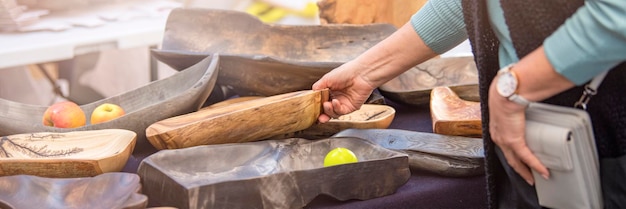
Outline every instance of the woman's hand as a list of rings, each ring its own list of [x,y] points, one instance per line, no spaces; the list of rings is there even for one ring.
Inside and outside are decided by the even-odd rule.
[[[525,140],[525,107],[516,103],[512,102],[498,94],[495,85],[497,78],[490,84],[488,104],[489,108],[489,129],[492,141],[501,149],[509,165],[524,179],[531,185],[535,184],[530,168],[540,173],[543,177],[547,179],[549,175],[549,171],[538,159],[531,151],[528,147]]]
[[[327,88],[330,90],[330,95],[331,101],[327,101],[323,102],[324,113],[319,116],[318,121],[323,124],[332,118],[336,118],[342,115],[358,110],[367,99],[376,87],[370,83],[362,76],[357,72],[364,67],[355,61],[351,61],[333,70],[325,75],[312,86],[312,90],[319,90]]]

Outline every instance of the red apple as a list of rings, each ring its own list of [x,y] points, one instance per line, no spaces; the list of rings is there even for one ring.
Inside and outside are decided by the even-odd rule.
[[[76,103],[69,101],[65,101],[56,103],[48,107],[44,113],[42,121],[45,126],[51,126],[59,128],[74,128],[84,126],[86,123],[86,117],[82,109]]]
[[[105,103],[100,105],[94,109],[91,115],[91,119],[90,120],[91,124],[96,124],[106,122],[122,116],[126,113],[125,112],[123,108],[118,105],[109,103]]]

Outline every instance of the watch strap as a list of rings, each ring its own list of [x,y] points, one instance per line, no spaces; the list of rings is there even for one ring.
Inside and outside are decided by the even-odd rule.
[[[508,100],[516,103],[523,106],[527,106],[531,103],[528,100],[521,96],[517,94],[514,94],[509,97],[508,96]]]

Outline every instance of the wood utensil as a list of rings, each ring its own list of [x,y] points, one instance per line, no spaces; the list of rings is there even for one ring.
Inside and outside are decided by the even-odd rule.
[[[473,137],[478,138],[482,138],[482,126],[481,119],[480,102],[467,101],[462,99],[449,87],[435,87],[431,93],[430,109],[433,127],[433,132],[438,134],[449,135]]]
[[[478,93],[478,72],[472,57],[448,57],[444,58],[434,58],[427,61],[414,67],[386,83],[380,86],[379,90],[383,96],[392,100],[400,103],[418,106],[428,104],[430,100],[430,92],[434,87],[443,86],[447,86],[454,90],[461,98],[472,101],[480,101]]]
[[[91,177],[104,173],[121,171],[135,147],[137,134],[132,131],[120,129],[101,129],[103,130],[75,131],[62,133],[42,132],[3,136],[0,140],[0,176],[18,175],[22,174],[46,177],[58,177],[62,178],[77,177]]]
[[[315,91],[311,90],[305,90],[242,102],[217,108],[199,111],[162,120],[152,124],[146,130],[147,139],[158,149],[172,149],[183,148],[201,145],[248,142],[265,139],[271,136],[303,130],[314,124],[322,111],[321,103],[328,100],[328,90]]]

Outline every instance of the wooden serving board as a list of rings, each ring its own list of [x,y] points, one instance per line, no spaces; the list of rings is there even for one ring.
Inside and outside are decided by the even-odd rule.
[[[76,131],[63,133],[43,132],[3,136],[0,140],[0,176],[18,175],[22,174],[46,177],[59,177],[63,178],[74,177],[91,177],[104,173],[121,171],[125,165],[135,146],[137,133],[128,130],[118,129],[102,129],[104,130]]]
[[[484,174],[484,155],[482,139],[457,136],[453,136],[396,129],[347,129],[336,134],[332,138],[356,137],[368,140],[383,147],[393,150],[405,153],[409,156],[409,164],[411,169],[430,171],[431,172],[446,176],[471,176]]]
[[[414,67],[386,83],[381,85],[379,89],[382,95],[394,101],[406,104],[418,106],[428,104],[430,100],[430,92],[434,87],[443,86],[447,86],[453,89],[461,98],[472,101],[480,101],[478,90],[478,72],[472,57],[449,57],[445,58],[434,58],[427,61]]]
[[[183,148],[201,145],[246,142],[261,140],[275,135],[294,132],[305,129],[314,124],[322,111],[321,103],[328,100],[328,90],[315,91],[307,90],[284,94],[242,102],[217,108],[208,109],[174,117],[159,121],[149,126],[146,130],[147,139],[158,149],[172,149]]]
[[[482,127],[480,106],[480,102],[467,101],[462,99],[451,89],[447,87],[437,87],[432,90],[431,96],[430,109],[433,127],[433,132],[439,134],[448,135],[463,136],[481,138],[482,136]]]
[[[50,178],[27,175],[17,175],[0,177],[0,208],[7,209],[39,208],[68,209],[110,209],[114,208],[125,209],[142,209],[147,207],[148,199],[146,195],[141,194],[141,188],[140,179],[137,174],[131,173],[114,172],[102,174],[94,177],[72,178]]]

